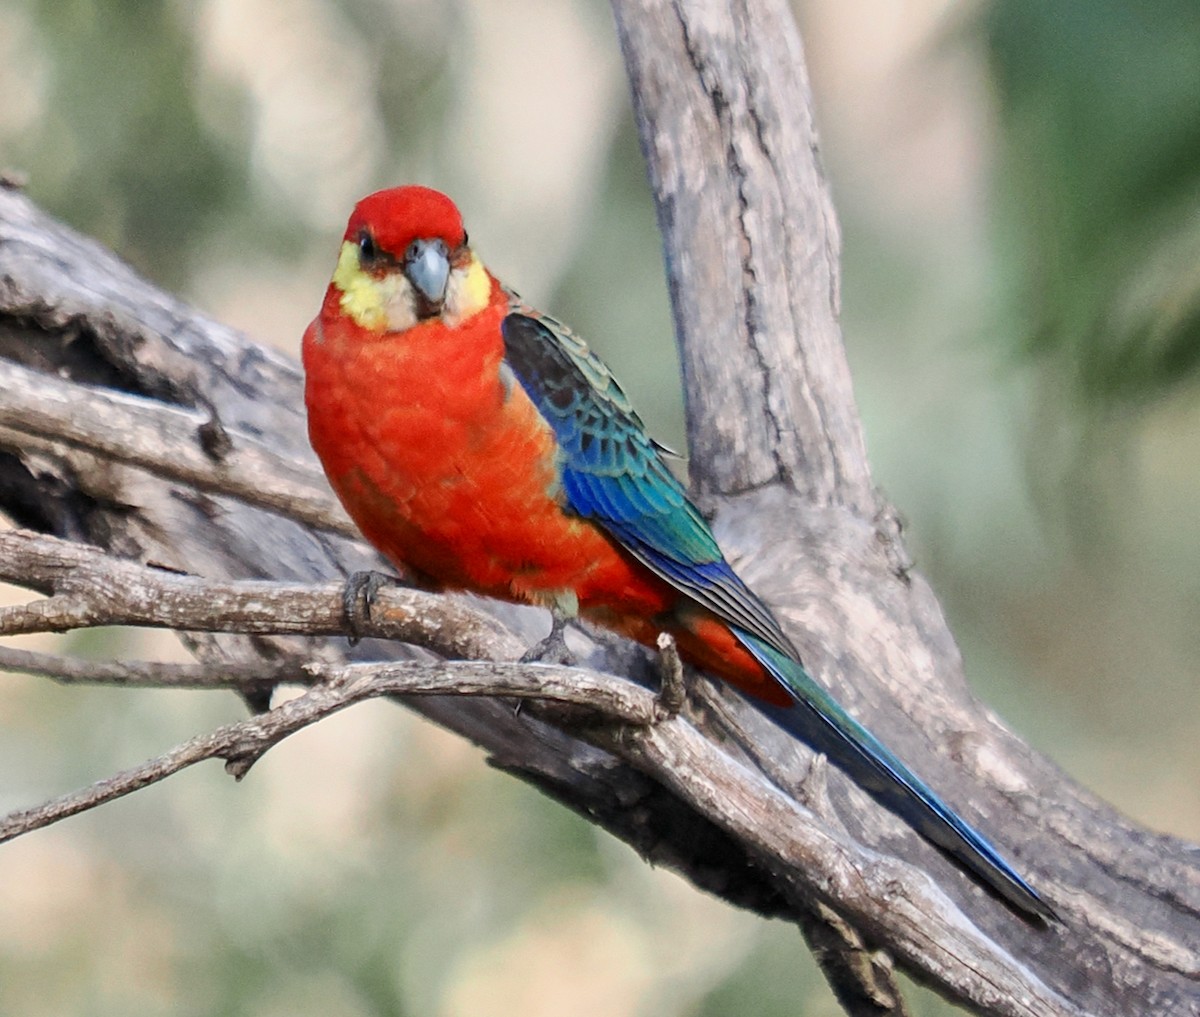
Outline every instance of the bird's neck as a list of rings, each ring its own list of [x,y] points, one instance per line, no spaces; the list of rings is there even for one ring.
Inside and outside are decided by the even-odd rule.
[[[306,337],[306,362],[323,361],[359,377],[360,384],[385,363],[395,379],[404,378],[404,383],[416,387],[431,384],[452,389],[458,385],[462,399],[473,399],[480,384],[489,390],[499,384],[500,366],[505,351],[501,326],[509,301],[498,284],[487,307],[454,326],[435,317],[398,332],[366,328],[347,316],[340,308],[340,291],[331,285],[320,313]]]

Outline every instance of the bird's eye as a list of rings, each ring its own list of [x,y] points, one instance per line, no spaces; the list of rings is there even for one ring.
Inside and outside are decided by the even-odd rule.
[[[360,263],[365,267],[370,267],[378,261],[380,256],[380,251],[373,236],[368,231],[364,230],[359,235],[357,244],[360,254]]]

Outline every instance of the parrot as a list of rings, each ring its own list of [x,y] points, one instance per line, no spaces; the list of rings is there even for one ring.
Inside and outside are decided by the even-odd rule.
[[[332,487],[367,542],[429,589],[464,591],[552,609],[557,619],[583,618],[651,647],[663,632],[674,637],[681,659],[729,683],[810,744],[1027,918],[1055,919],[1053,910],[988,841],[950,808],[811,676],[775,616],[734,571],[696,507],[606,364],[568,327],[533,308],[493,276],[469,246],[461,213],[449,197],[429,187],[410,185],[377,191],[358,202],[346,226],[331,283],[302,343],[309,438]]]

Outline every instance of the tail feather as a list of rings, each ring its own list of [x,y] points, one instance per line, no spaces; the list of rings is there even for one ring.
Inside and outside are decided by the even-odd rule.
[[[939,848],[949,854],[1020,911],[1048,920],[1058,920],[1054,911],[985,838],[946,806],[938,796],[862,725],[855,720],[795,660],[739,628],[734,630],[741,642],[796,700],[791,709],[773,709],[768,712],[818,750],[826,754],[863,788],[875,796]]]

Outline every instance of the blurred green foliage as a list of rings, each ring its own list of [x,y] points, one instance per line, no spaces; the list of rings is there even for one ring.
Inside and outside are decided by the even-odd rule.
[[[919,567],[933,580],[965,652],[970,679],[1018,729],[1140,820],[1194,835],[1200,830],[1197,585],[1200,418],[1187,397],[1197,355],[1200,9],[1191,3],[1046,0],[951,6],[951,44],[940,3],[905,6],[904,24],[923,11],[932,25],[883,80],[856,91],[854,71],[895,49],[882,11],[862,22],[843,0],[799,2],[827,161],[845,231],[844,324],[876,477],[905,514]],[[659,436],[684,446],[679,387],[655,219],[604,2],[209,0],[195,4],[107,0],[0,0],[0,167],[27,171],[31,196],[162,283],[256,334],[294,345],[321,296],[345,212],[362,192],[409,179],[444,186],[467,211],[473,242],[507,282],[574,325],[610,360]],[[13,1015],[364,1014],[836,1014],[837,1008],[791,929],[738,914],[653,870],[583,821],[485,766],[477,753],[391,708],[353,710],[272,750],[242,786],[201,770],[0,850],[0,1012]],[[24,806],[146,758],[240,712],[234,697],[59,688],[7,677],[0,686],[0,807]],[[104,645],[90,635],[72,644],[79,653],[150,655],[164,648],[126,635]],[[935,132],[917,164],[907,146],[947,115],[969,139]],[[1075,506],[1066,526],[1046,524],[1047,488]],[[919,993],[912,1011],[929,1016],[952,1009]]]
[[[1025,314],[1024,346],[1048,361],[1093,408],[1158,398],[1200,372],[1200,6],[1188,0],[1133,4],[1119,0],[1009,0],[988,4],[982,24],[1000,123],[1000,158],[995,172],[1003,202],[1003,226]]]
[[[48,70],[41,115],[21,137],[8,140],[7,159],[34,170],[33,193],[65,218],[119,250],[140,268],[151,270],[168,285],[179,286],[186,280],[186,251],[225,209],[249,204],[238,169],[244,153],[223,145],[202,127],[193,89],[197,54],[184,26],[167,5],[129,1],[95,4],[87,0],[44,0],[26,5]]]

